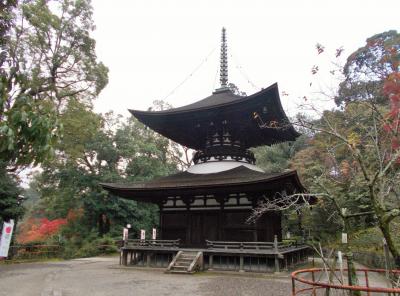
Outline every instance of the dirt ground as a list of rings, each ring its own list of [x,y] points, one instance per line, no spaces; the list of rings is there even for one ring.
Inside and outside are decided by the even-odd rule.
[[[188,295],[201,296],[239,295],[248,296],[269,295],[273,296],[290,295],[291,285],[289,274],[269,275],[260,275],[248,273],[244,274],[216,274],[206,273],[191,275],[184,275],[164,274],[162,270],[130,268],[121,268],[118,264],[118,258],[114,257],[105,258],[101,257],[55,262],[15,264],[9,265],[0,265],[0,296],[80,296],[85,295],[96,296],[158,295],[163,296],[170,295],[179,296]]]
[[[261,295],[272,296],[282,296],[291,295],[291,281],[289,273],[285,272],[276,274],[238,273],[201,273],[193,275],[187,275],[165,274],[163,269],[153,269],[129,267],[122,267],[118,265],[118,257],[97,257],[81,259],[53,262],[14,264],[0,264],[0,296],[107,296],[128,296],[132,295],[149,296],[165,296],[169,295],[180,296],[257,296]],[[370,286],[387,286],[386,278],[372,273],[370,279]],[[325,275],[321,274],[316,280],[325,281]],[[364,281],[363,275],[359,275],[360,284],[363,285]],[[343,295],[342,291],[338,290],[331,295]],[[316,295],[323,295],[322,290]],[[357,268],[364,267],[357,264]],[[297,289],[301,284],[297,283]],[[378,293],[374,294],[370,295],[381,295]]]

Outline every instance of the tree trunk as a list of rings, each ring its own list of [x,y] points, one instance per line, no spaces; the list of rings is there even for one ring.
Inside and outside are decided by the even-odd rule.
[[[106,214],[100,214],[98,218],[98,225],[99,235],[102,236],[103,236],[109,232],[110,228],[110,221]]]
[[[395,245],[393,241],[392,236],[390,232],[390,228],[389,224],[383,221],[380,221],[383,219],[380,217],[378,217],[379,223],[379,227],[386,241],[388,248],[394,259],[396,269],[400,269],[400,254]]]
[[[298,225],[299,231],[303,239],[304,238],[305,240],[305,230],[304,230],[302,218],[303,218],[302,212],[299,209],[297,212],[296,210]]]
[[[355,266],[353,260],[353,255],[350,249],[349,245],[350,241],[349,241],[343,245],[345,253],[345,256],[347,260],[348,274],[348,284],[351,286],[358,286],[358,280]],[[342,217],[344,224],[344,232],[348,234],[349,229],[350,231],[349,217],[342,215]],[[351,290],[350,295],[355,296],[361,296],[361,292],[359,291],[352,291]]]
[[[374,210],[375,214],[377,217],[380,229],[384,238],[385,238],[388,248],[394,259],[395,263],[395,267],[396,269],[400,269],[400,253],[398,249],[396,247],[393,241],[392,236],[390,232],[390,221],[385,220],[385,207],[380,204],[374,192],[374,189],[371,185],[369,189],[370,193],[370,197]]]

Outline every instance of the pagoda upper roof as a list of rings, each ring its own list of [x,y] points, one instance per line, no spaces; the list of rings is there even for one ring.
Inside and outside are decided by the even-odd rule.
[[[210,96],[205,98],[199,101],[180,107],[166,110],[159,112],[170,113],[182,112],[195,111],[199,111],[203,109],[212,108],[223,105],[233,103],[242,99],[243,99],[243,96],[235,95],[228,87],[227,89],[217,90]]]
[[[290,123],[282,107],[279,95],[278,85],[276,83],[260,91],[249,96],[244,97],[236,95],[229,89],[216,90],[211,96],[191,104],[176,108],[159,111],[149,111],[129,110],[137,119],[155,131],[172,140],[187,147],[198,150],[204,149],[205,141],[207,130],[211,122],[220,122],[225,120],[235,134],[235,138],[240,140],[245,148],[268,145],[286,141],[293,141],[299,135]],[[274,123],[272,127],[262,128],[254,117],[255,112],[259,114],[265,123]]]
[[[268,191],[279,192],[284,188],[290,186],[292,190],[299,192],[305,192],[306,190],[302,185],[295,170],[269,174],[253,170],[244,166],[240,166],[235,168],[221,172],[204,174],[196,174],[185,171],[165,177],[158,178],[145,182],[139,182],[128,184],[123,184],[101,183],[102,187],[113,194],[130,199],[149,202],[158,202],[161,198],[171,196],[189,196],[213,194],[219,194],[242,193],[244,192],[258,194],[267,193]]]

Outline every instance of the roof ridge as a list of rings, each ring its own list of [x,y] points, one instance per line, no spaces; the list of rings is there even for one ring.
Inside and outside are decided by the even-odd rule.
[[[136,186],[141,185],[146,189],[146,185],[157,184],[168,183],[174,180],[177,176],[186,175],[186,177],[192,177],[192,179],[203,180],[207,180],[207,177],[214,177],[219,174],[220,175],[225,175],[228,173],[228,175],[218,180],[233,179],[234,176],[230,175],[229,174],[236,170],[237,171],[244,170],[248,172],[252,173],[253,177],[255,175],[262,179],[267,178],[281,177],[288,176],[294,174],[298,175],[296,170],[286,170],[282,172],[272,173],[267,173],[256,171],[250,169],[243,165],[227,170],[214,173],[200,174],[196,174],[185,171],[170,175],[153,179],[148,181],[142,181],[132,182],[128,184],[114,183],[98,183],[102,186],[108,188],[113,188],[122,187],[128,185],[124,188],[132,188]],[[189,180],[183,177],[180,181],[183,184],[187,182],[184,182]]]
[[[235,94],[230,90],[230,95],[236,99],[231,101],[230,101],[208,106],[201,106],[197,108],[192,108],[188,109],[188,107],[195,105],[206,100],[210,100],[213,97],[218,96],[226,92],[213,92],[213,94],[205,98],[183,106],[175,108],[165,110],[155,111],[145,111],[133,109],[128,109],[133,115],[137,114],[156,115],[170,114],[181,113],[191,112],[195,109],[199,110],[203,110],[210,109],[233,104],[237,103],[237,101],[241,100],[245,101],[250,100],[266,92],[271,91],[271,89],[279,87],[278,86],[277,82],[259,91],[248,96],[243,97]]]

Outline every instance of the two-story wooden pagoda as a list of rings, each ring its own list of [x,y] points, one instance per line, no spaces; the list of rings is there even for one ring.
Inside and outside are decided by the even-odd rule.
[[[192,165],[187,171],[145,182],[129,184],[102,184],[103,188],[120,197],[157,204],[160,210],[159,238],[163,240],[180,240],[180,246],[188,248],[207,248],[206,240],[216,242],[273,242],[275,235],[280,241],[282,236],[280,212],[267,213],[254,223],[246,223],[254,207],[265,198],[274,198],[279,194],[289,194],[305,191],[295,171],[288,171],[268,175],[255,165],[256,160],[249,148],[295,140],[298,134],[290,124],[281,105],[277,83],[252,95],[244,97],[236,95],[227,87],[228,75],[225,31],[223,31],[221,54],[220,88],[214,91],[211,96],[186,106],[162,111],[146,111],[130,110],[133,116],[150,128],[168,138],[195,151]],[[268,124],[271,128],[260,128],[259,119]]]

